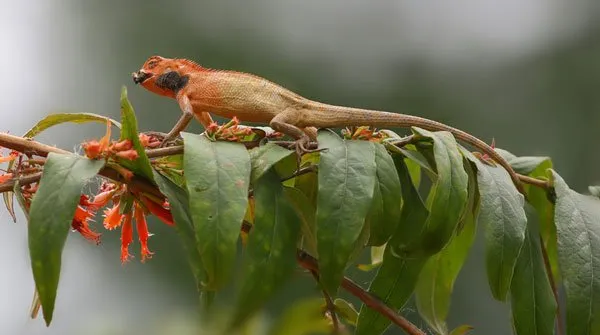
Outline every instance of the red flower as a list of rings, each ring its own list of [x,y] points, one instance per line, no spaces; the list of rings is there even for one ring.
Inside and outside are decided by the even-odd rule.
[[[124,220],[123,224],[121,228],[121,261],[123,265],[126,262],[132,257],[129,253],[128,248],[131,243],[133,239],[132,217],[131,213],[126,214],[128,215],[124,215]]]
[[[151,200],[143,196],[139,197],[143,203],[150,213],[156,216],[162,221],[166,224],[170,225],[174,225],[174,223],[171,212],[167,209],[158,204]]]
[[[119,211],[119,204],[115,204],[112,208],[104,210],[104,227],[109,230],[115,229],[116,228],[121,225],[124,215],[120,214]]]
[[[13,178],[13,174],[11,173],[6,173],[8,174],[0,175],[0,183],[3,183]]]
[[[101,234],[95,232],[89,228],[88,221],[92,219],[94,215],[94,213],[86,210],[79,205],[76,209],[71,225],[73,229],[79,232],[84,238],[97,244],[101,243],[100,242],[100,238]]]
[[[149,236],[151,236],[148,231],[148,229],[144,211],[142,207],[136,201],[135,208],[135,212],[134,212],[136,223],[136,227],[141,248],[141,261],[143,262],[147,259],[151,258],[153,253],[149,250],[147,244]]]

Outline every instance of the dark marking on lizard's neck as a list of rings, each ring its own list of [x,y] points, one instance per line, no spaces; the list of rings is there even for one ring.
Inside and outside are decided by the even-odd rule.
[[[171,71],[166,73],[162,74],[156,79],[155,84],[159,87],[163,89],[172,91],[172,92],[176,93],[180,90],[186,86],[189,80],[189,76],[187,75],[182,76],[178,73],[174,71]]]

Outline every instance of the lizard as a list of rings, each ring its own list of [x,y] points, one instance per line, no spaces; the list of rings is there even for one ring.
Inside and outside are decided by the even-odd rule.
[[[210,112],[226,118],[236,117],[242,121],[268,123],[273,129],[296,139],[295,146],[298,153],[315,151],[307,148],[311,140],[316,139],[316,128],[331,128],[349,126],[398,127],[410,127],[415,126],[431,131],[449,131],[456,138],[480,150],[505,169],[520,192],[524,193],[519,177],[508,162],[490,146],[476,137],[463,131],[436,121],[412,115],[348,107],[332,105],[308,99],[260,76],[242,72],[207,68],[187,59],[174,59],[151,55],[137,72],[132,73],[133,82],[154,93],[176,99],[182,112],[181,117],[166,136],[163,143],[178,136],[187,126],[194,117],[206,128],[213,122]]]

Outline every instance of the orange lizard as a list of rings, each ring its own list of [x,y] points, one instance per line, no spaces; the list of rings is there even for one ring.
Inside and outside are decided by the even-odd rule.
[[[166,137],[165,141],[176,137],[183,131],[194,116],[205,128],[213,122],[209,112],[227,118],[237,117],[242,121],[267,123],[275,130],[296,138],[296,150],[300,153],[312,151],[306,148],[311,140],[316,138],[316,128],[341,127],[347,126],[404,127],[416,126],[432,131],[449,131],[457,138],[481,150],[507,170],[519,191],[523,191],[519,178],[508,162],[486,143],[463,131],[432,120],[410,115],[331,105],[307,99],[268,80],[255,75],[239,72],[205,68],[190,60],[184,59],[171,59],[153,55],[145,62],[140,70],[132,74],[134,82],[157,94],[176,99],[183,114]]]

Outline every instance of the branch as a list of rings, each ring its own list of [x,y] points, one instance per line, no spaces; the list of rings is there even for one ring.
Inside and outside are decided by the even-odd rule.
[[[4,147],[24,153],[37,155],[43,157],[47,157],[49,153],[68,154],[72,154],[71,152],[35,141],[8,134],[0,133],[0,147]],[[117,171],[108,167],[104,167],[98,174],[118,182],[127,184],[133,189],[154,195],[161,199],[165,198],[155,186],[145,179],[137,176],[128,181],[123,178]],[[39,181],[41,177],[41,173],[36,173],[27,176],[19,177],[20,184],[23,185]],[[0,184],[0,192],[12,191],[16,180],[11,180],[4,183]]]
[[[343,277],[342,288],[361,300],[364,304],[383,315],[410,335],[427,335],[423,331],[392,309],[378,298],[366,291],[364,289],[347,277]],[[298,250],[297,255],[298,263],[304,268],[314,273],[318,274],[318,267],[317,260],[302,250]]]
[[[547,275],[552,291],[556,304],[556,315],[557,335],[564,335],[564,328],[561,311],[560,304],[557,287],[554,278],[548,254],[542,237],[540,234],[539,239],[540,245],[544,262],[544,265]]]

